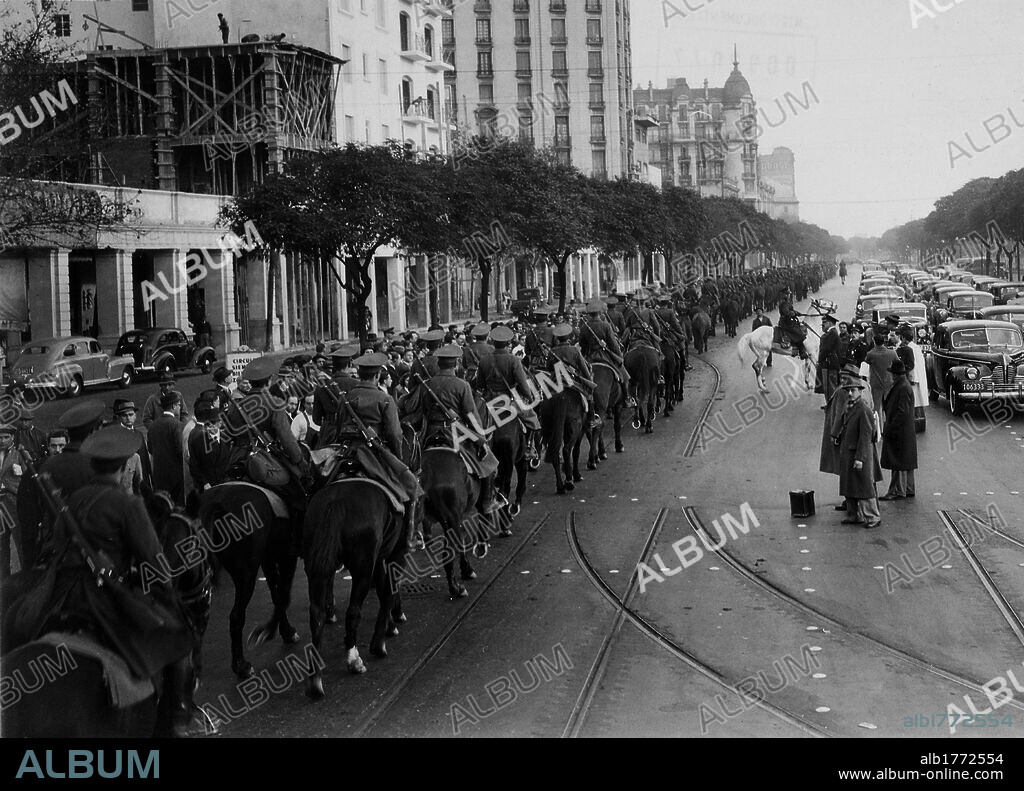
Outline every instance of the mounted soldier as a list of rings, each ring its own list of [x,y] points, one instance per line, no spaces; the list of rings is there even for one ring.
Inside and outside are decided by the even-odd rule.
[[[455,345],[449,345],[438,350],[434,356],[438,364],[438,374],[428,379],[420,377],[417,389],[404,400],[402,411],[410,416],[414,426],[419,424],[423,449],[441,445],[450,447],[454,444],[470,475],[478,479],[481,487],[476,509],[481,515],[489,515],[504,505],[496,501],[494,494],[494,477],[498,464],[485,439],[479,433],[482,427],[470,384],[456,376],[455,370],[462,357],[462,349]]]
[[[228,477],[249,480],[256,484],[270,488],[282,497],[288,506],[295,524],[301,525],[300,515],[304,513],[306,496],[303,481],[309,477],[308,463],[304,460],[301,448],[292,433],[284,402],[270,393],[270,381],[277,367],[273,359],[261,356],[248,364],[241,375],[251,383],[252,390],[242,398],[232,403],[224,416],[225,433],[233,442],[233,451]]]
[[[623,352],[617,335],[612,325],[601,318],[606,314],[605,304],[595,298],[586,308],[587,318],[580,322],[579,333],[580,350],[584,358],[591,364],[600,362],[609,366],[616,372],[619,382],[625,390],[630,380],[623,363]]]
[[[604,300],[607,310],[606,317],[609,325],[614,329],[617,336],[620,338],[625,330],[625,320],[624,313],[619,308],[620,301],[618,294],[614,294]]]
[[[483,359],[494,353],[495,347],[486,341],[491,331],[490,325],[484,321],[473,327],[470,334],[472,341],[463,348],[462,366],[464,370],[464,375],[467,381],[471,382],[475,380],[479,366]]]
[[[539,306],[533,309],[531,316],[532,326],[527,327],[525,338],[526,361],[528,366],[532,368],[545,367],[547,363],[548,351],[553,344],[554,340],[552,329],[548,324],[548,320],[551,314],[551,309],[545,306]]]
[[[533,399],[530,382],[522,362],[519,358],[511,354],[509,346],[516,336],[509,327],[499,326],[490,332],[490,340],[493,345],[494,352],[481,360],[474,383],[488,401],[498,396],[504,395],[514,400],[517,392],[522,403],[529,404]],[[517,416],[527,433],[527,458],[537,457],[532,441],[532,433],[540,429],[540,423],[533,409],[526,409],[517,406]]]
[[[342,346],[330,353],[329,358],[332,362],[333,371],[330,382],[321,385],[314,391],[313,422],[321,427],[319,447],[325,447],[333,443],[337,434],[338,400],[337,392],[348,392],[358,381],[353,375],[352,359],[359,352],[356,345]]]
[[[571,341],[573,330],[571,325],[562,323],[553,328],[555,343],[551,351],[553,357],[565,365],[576,389],[587,399],[587,424],[589,428],[595,428],[601,422],[594,409],[594,391],[596,384],[593,380],[593,372],[589,364],[580,351]]]
[[[793,290],[787,286],[782,289],[779,305],[780,320],[779,318],[778,332],[790,342],[801,358],[807,357],[804,345],[807,334],[801,320],[802,314],[795,310],[793,303]]]
[[[421,337],[426,349],[425,355],[414,362],[412,366],[409,384],[409,391],[414,391],[418,388],[421,378],[429,380],[438,374],[439,366],[436,354],[443,342],[445,334],[443,330],[438,329],[426,332]],[[460,359],[462,353],[460,348]]]

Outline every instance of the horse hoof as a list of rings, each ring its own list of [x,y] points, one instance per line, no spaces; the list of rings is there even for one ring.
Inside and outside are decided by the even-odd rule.
[[[573,481],[576,482],[581,482],[583,481],[583,477],[582,475],[578,473],[574,473],[573,477]]]
[[[468,590],[464,586],[460,586],[456,589],[450,589],[451,598],[454,600],[468,597]]]
[[[293,644],[298,642],[300,638],[299,632],[292,626],[288,631],[282,630],[281,637],[285,644]]]
[[[308,678],[307,685],[307,695],[314,700],[322,700],[325,696],[325,692],[322,679],[319,675]]]
[[[404,612],[400,612],[394,619],[396,623],[406,623],[408,620],[407,616]]]
[[[338,618],[336,612],[332,610],[327,613],[324,620],[326,624],[338,624]]]
[[[382,659],[386,659],[388,655],[385,645],[381,644],[380,646],[370,646],[370,652],[372,656]]]
[[[653,428],[649,426],[648,426],[646,427],[645,428],[645,434],[649,434],[653,433]]]
[[[251,648],[255,648],[260,646],[272,639],[274,630],[265,625],[255,628],[251,633],[247,641],[247,647]]]
[[[592,471],[597,469],[597,465],[596,461],[588,461],[587,466],[588,471]]]
[[[255,671],[252,665],[246,660],[232,663],[232,669],[237,677],[244,680],[255,676]]]
[[[606,451],[601,451],[598,455],[598,460],[600,461],[604,461],[608,459],[608,455]]]
[[[564,487],[565,491],[570,492],[568,491],[572,491],[576,488],[575,487],[574,483],[570,481],[566,481]]]
[[[361,674],[366,673],[367,669],[360,656],[355,659],[355,660],[348,663],[349,672],[353,674]]]
[[[392,625],[387,631],[387,637],[396,637],[401,633],[396,625]]]
[[[512,536],[513,534],[512,530],[507,528],[503,528],[499,533],[499,537],[503,538],[507,538]]]
[[[468,568],[461,573],[461,579],[468,581],[477,579],[477,573],[472,568]]]
[[[518,502],[513,504],[509,508],[509,513],[511,517],[517,517],[521,511],[521,506]],[[511,530],[507,532],[511,535]],[[504,535],[504,530],[501,534]]]

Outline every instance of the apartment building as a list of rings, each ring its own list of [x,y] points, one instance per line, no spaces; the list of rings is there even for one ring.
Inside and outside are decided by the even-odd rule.
[[[771,154],[759,156],[759,162],[762,181],[774,188],[774,211],[770,216],[790,222],[799,222],[799,201],[796,195],[795,184],[795,153],[787,147],[776,147]]]
[[[442,21],[443,44],[447,57],[455,64],[455,71],[446,75],[447,104],[458,128],[466,134],[513,134],[540,147],[552,147],[563,161],[574,165],[588,175],[611,178],[636,174],[631,86],[630,8],[627,0],[448,0],[454,19]]]

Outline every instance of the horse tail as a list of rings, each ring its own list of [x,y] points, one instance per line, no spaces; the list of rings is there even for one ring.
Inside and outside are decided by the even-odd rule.
[[[343,549],[342,532],[336,525],[344,523],[346,515],[346,505],[345,500],[334,496],[313,498],[305,517],[303,544],[303,557],[308,574],[313,573],[330,574],[344,562],[342,553]]]
[[[545,428],[545,438],[547,445],[547,462],[558,463],[559,453],[564,443],[564,427],[568,417],[568,393],[563,391],[550,400],[547,415],[548,419]]]

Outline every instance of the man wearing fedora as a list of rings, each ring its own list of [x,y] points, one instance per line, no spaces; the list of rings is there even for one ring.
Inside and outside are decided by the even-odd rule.
[[[177,392],[174,375],[168,371],[159,373],[158,380],[159,392],[148,397],[143,409],[142,419],[144,428],[148,429],[152,423],[162,415],[163,411],[161,404],[161,397],[168,392]],[[181,398],[181,413],[180,418],[182,422],[186,422],[191,416]]]
[[[862,377],[845,374],[840,385],[847,391],[849,402],[842,421],[839,442],[840,480],[840,494],[846,498],[850,510],[856,509],[856,516],[848,515],[841,523],[861,525],[869,529],[878,527],[881,523],[875,483],[883,479],[875,446],[876,425],[873,412],[862,396],[866,386]]]
[[[846,414],[849,400],[847,391],[843,387],[837,386],[827,401],[820,448],[819,471],[837,476],[841,476],[840,441],[843,421]],[[859,377],[858,365],[847,362],[841,373],[841,376]],[[836,511],[846,511],[850,517],[856,517],[856,509],[850,507],[850,503],[844,498],[842,502],[834,507]]]
[[[838,386],[839,372],[842,365],[841,352],[841,341],[837,326],[837,321],[834,316],[826,315],[821,318],[822,332],[817,363],[817,371],[818,384],[816,391],[824,396],[827,408],[827,403]]]
[[[881,466],[892,471],[891,481],[887,494],[878,499],[887,501],[915,497],[914,471],[917,466],[917,454],[915,421],[914,390],[907,377],[907,369],[902,360],[896,359],[891,365],[889,371],[893,377],[893,384],[884,400],[885,421],[882,436]]]
[[[152,468],[147,435],[145,431],[137,425],[137,410],[134,402],[127,399],[115,399],[113,407],[115,421],[124,427],[138,434],[140,439],[140,447],[137,457],[138,467],[141,474],[140,484],[151,487],[152,483]],[[130,459],[126,469],[132,469],[135,463]]]

